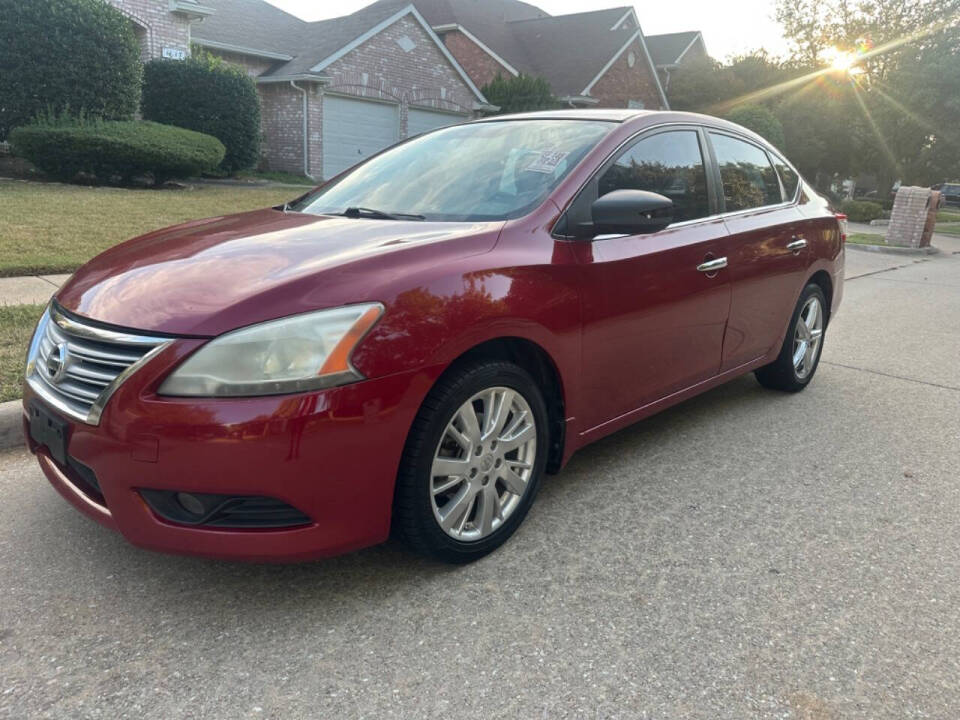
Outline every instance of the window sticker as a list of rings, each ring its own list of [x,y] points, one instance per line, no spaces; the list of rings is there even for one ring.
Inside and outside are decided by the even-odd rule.
[[[542,151],[532,156],[531,161],[522,168],[523,171],[534,172],[551,175],[555,172],[557,168],[569,154],[568,152],[554,151]]]

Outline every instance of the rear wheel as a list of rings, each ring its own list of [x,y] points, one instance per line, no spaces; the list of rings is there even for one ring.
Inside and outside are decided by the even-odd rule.
[[[755,374],[759,382],[765,387],[792,392],[797,392],[805,388],[812,379],[818,366],[824,340],[826,299],[820,286],[812,283],[804,288],[791,319],[790,327],[778,356],[774,362],[757,370]]]
[[[448,562],[465,563],[486,555],[506,541],[522,521],[534,499],[544,468],[549,441],[546,406],[539,388],[527,372],[513,364],[497,361],[470,365],[445,376],[430,393],[413,424],[404,453],[395,494],[394,528],[414,549]]]

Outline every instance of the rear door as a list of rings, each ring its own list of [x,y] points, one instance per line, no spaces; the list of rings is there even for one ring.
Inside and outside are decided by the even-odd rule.
[[[722,219],[712,217],[717,205],[710,186],[704,134],[696,127],[672,127],[646,133],[615,156],[583,190],[568,212],[570,227],[590,223],[590,206],[596,198],[617,189],[643,189],[666,195],[675,202],[675,223],[656,234],[604,236],[572,242],[583,268],[583,391],[587,398],[584,427],[593,427],[714,376],[718,371],[730,298],[729,272],[723,267],[708,272],[697,269],[709,260],[722,260],[727,232]]]
[[[808,244],[803,231],[802,216],[792,201],[797,190],[796,175],[785,179],[793,185],[793,194],[787,195],[769,154],[764,148],[739,136],[712,130],[708,133],[722,195],[724,222],[730,234],[727,246],[732,294],[727,330],[723,346],[721,371],[726,371],[764,356],[779,342],[793,310],[810,262]],[[777,159],[787,171],[789,167]]]

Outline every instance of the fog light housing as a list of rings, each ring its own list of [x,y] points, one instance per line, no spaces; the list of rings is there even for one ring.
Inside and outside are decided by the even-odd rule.
[[[193,515],[202,516],[206,514],[206,507],[196,496],[189,493],[181,492],[176,493],[176,499],[184,510]]]
[[[222,528],[278,529],[309,525],[312,521],[306,514],[293,506],[279,499],[262,496],[230,495],[189,492],[184,491],[140,489],[140,494],[153,512],[164,520],[178,524],[199,527]]]

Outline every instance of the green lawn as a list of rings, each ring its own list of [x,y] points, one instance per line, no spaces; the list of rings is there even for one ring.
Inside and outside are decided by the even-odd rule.
[[[201,185],[188,190],[138,190],[115,188],[94,188],[60,184],[11,181],[0,182],[0,277],[45,273],[71,272],[98,253],[122,241],[155,229],[185,221],[267,207],[295,198],[301,193],[295,188],[261,187],[250,188]]]
[[[960,222],[960,210],[952,209],[943,209],[937,212],[937,223],[951,223]]]
[[[878,245],[886,245],[885,239],[884,235],[863,233],[852,233],[847,235],[846,243]]]
[[[935,228],[935,233],[939,233],[957,236],[960,236],[960,222],[946,223],[938,222]]]
[[[31,334],[45,306],[41,305],[17,305],[13,306],[0,306],[0,403],[20,398],[22,394],[21,388],[26,354]]]

